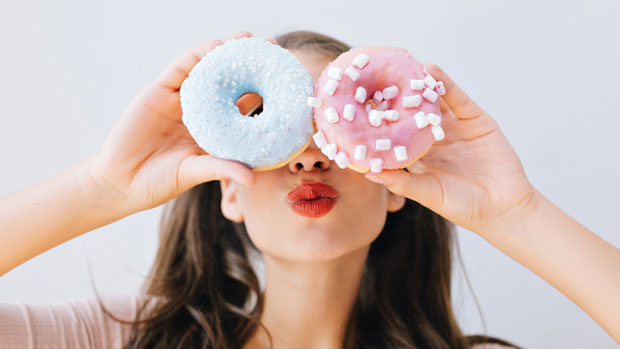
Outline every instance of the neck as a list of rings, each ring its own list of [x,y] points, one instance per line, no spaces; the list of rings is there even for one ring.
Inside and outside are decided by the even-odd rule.
[[[269,331],[275,347],[308,348],[342,348],[347,323],[357,296],[368,252],[369,245],[343,256],[329,261],[288,261],[264,254],[265,274],[264,310],[261,316],[261,321]],[[269,338],[260,326],[255,335],[245,348],[269,348]]]

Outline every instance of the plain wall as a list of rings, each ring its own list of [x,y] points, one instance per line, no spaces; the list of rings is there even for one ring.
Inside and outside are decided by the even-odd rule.
[[[619,246],[620,176],[620,106],[620,45],[618,40],[620,7],[619,1],[422,1],[340,2],[323,0],[305,3],[286,1],[239,2],[141,1],[47,1],[23,0],[0,2],[0,195],[7,195],[54,175],[96,151],[130,100],[184,50],[207,39],[224,38],[242,29],[264,38],[292,30],[315,30],[338,38],[353,46],[389,45],[407,48],[421,61],[438,63],[496,120],[518,154],[532,183],[563,210],[615,246]],[[0,278],[0,300],[45,303],[93,297],[92,281],[101,293],[136,293],[155,256],[161,207],[133,215],[79,237],[30,260]],[[458,233],[465,266],[490,333],[528,348],[611,348],[617,346],[598,324],[557,290],[471,232],[460,228]],[[473,299],[458,268],[455,277],[455,306],[465,333],[479,333],[483,327]]]

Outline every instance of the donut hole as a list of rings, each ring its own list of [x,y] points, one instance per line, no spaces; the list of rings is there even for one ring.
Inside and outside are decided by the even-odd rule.
[[[259,95],[253,92],[249,92],[244,94],[239,97],[235,104],[241,114],[245,116],[252,117],[256,115],[260,115],[263,110],[263,98]]]
[[[376,109],[376,105],[373,100],[372,98],[370,99],[369,99],[363,104],[368,105],[368,103],[371,107],[371,109]]]
[[[377,97],[380,99],[374,99],[375,92],[373,92],[368,95],[368,99],[364,102],[365,108],[369,108],[366,106],[370,106],[370,109],[375,110],[379,110],[383,111],[387,110],[391,108],[393,104],[393,99],[387,100],[381,97]],[[380,92],[383,90],[378,90],[376,91]]]

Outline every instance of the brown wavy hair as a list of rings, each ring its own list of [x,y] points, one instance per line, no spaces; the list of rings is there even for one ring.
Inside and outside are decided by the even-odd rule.
[[[120,322],[134,325],[127,348],[241,348],[260,326],[270,333],[259,321],[264,305],[259,279],[253,267],[251,258],[261,254],[251,241],[243,223],[230,222],[221,214],[221,193],[219,180],[197,185],[165,205],[160,230],[160,246],[153,266],[143,286],[143,293],[158,301],[147,310],[147,302],[140,308],[134,321],[126,321],[115,317],[102,307],[105,312]],[[467,348],[478,343],[494,343],[519,348],[506,341],[484,335],[465,336],[459,328],[451,304],[451,282],[453,258],[456,254],[462,263],[455,236],[454,225],[432,211],[408,198],[402,210],[387,214],[386,223],[378,237],[371,243],[360,289],[348,322],[343,348]],[[276,41],[284,48],[317,54],[334,59],[351,47],[326,35],[305,31],[296,31],[277,36]]]

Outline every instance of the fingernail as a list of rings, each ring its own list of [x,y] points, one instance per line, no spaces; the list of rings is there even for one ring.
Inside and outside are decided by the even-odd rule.
[[[371,181],[380,184],[386,184],[387,182],[387,180],[381,177],[375,175],[371,175],[367,174],[364,176]]]

